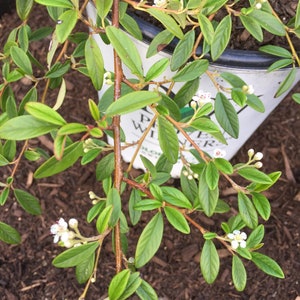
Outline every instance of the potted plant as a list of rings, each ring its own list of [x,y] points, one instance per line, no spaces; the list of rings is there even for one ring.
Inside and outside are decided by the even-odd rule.
[[[164,230],[164,219],[183,234],[190,234],[190,226],[195,227],[204,241],[200,258],[200,269],[205,280],[210,284],[216,280],[221,265],[217,247],[224,247],[232,256],[232,281],[238,291],[243,291],[248,280],[244,262],[251,261],[267,274],[284,279],[283,271],[275,261],[258,250],[263,246],[264,224],[271,215],[271,206],[264,192],[274,185],[280,176],[280,172],[265,173],[261,171],[263,154],[250,148],[247,161],[232,165],[224,156],[224,151],[216,147],[211,155],[194,141],[192,133],[201,131],[226,144],[225,132],[235,137],[238,133],[239,119],[234,104],[242,107],[246,104],[261,111],[264,105],[259,97],[254,95],[251,85],[244,79],[231,72],[216,74],[210,68],[216,68],[207,55],[216,60],[220,58],[230,38],[231,14],[239,15],[244,26],[259,40],[263,27],[281,34],[291,32],[299,35],[300,11],[299,5],[289,28],[281,24],[267,1],[253,2],[238,14],[227,0],[216,1],[160,2],[153,6],[143,2],[93,1],[97,11],[98,20],[84,16],[89,1],[67,0],[19,0],[16,5],[22,24],[12,30],[0,56],[2,63],[0,135],[1,143],[0,151],[1,167],[13,165],[12,171],[1,185],[0,204],[4,205],[13,196],[26,211],[36,215],[42,213],[39,201],[25,189],[19,189],[16,174],[22,157],[31,161],[43,160],[33,175],[35,179],[46,178],[62,172],[79,161],[83,165],[96,161],[95,176],[103,188],[103,195],[96,195],[92,190],[89,194],[93,204],[87,214],[87,222],[95,227],[95,235],[87,237],[82,235],[77,219],[73,218],[67,222],[61,218],[49,228],[54,237],[54,243],[67,248],[53,260],[54,267],[63,268],[75,267],[78,281],[87,284],[79,299],[85,299],[90,284],[96,281],[97,265],[101,256],[103,240],[113,238],[116,272],[107,290],[109,299],[126,299],[135,293],[142,299],[158,299],[153,287],[141,277],[139,270],[151,260],[161,244]],[[141,37],[141,33],[133,19],[126,13],[128,4],[139,10],[146,11],[167,28],[154,36],[149,49],[155,52],[170,43],[175,35],[178,39],[172,57],[161,57],[147,69],[143,70],[143,59],[131,38],[120,28],[120,24],[136,37]],[[101,91],[107,84],[112,86],[101,95],[99,102],[92,99],[82,105],[88,111],[93,121],[68,122],[59,109],[66,98],[65,73],[75,70],[89,77],[94,88]],[[135,177],[131,171],[134,159],[124,168],[121,151],[131,147],[142,148],[147,136],[156,125],[161,154],[157,160],[140,156],[145,172]],[[297,75],[298,55],[290,42],[291,52],[276,46],[265,46],[264,51],[282,57],[270,66],[274,70],[292,65],[276,94],[282,94],[291,86]],[[132,143],[126,140],[128,128],[121,123],[120,117],[142,109],[153,114],[141,137]],[[39,4],[46,6],[50,16],[56,23],[55,30],[44,27],[32,32],[29,23],[33,7]],[[128,224],[137,225],[142,214],[147,214],[148,220],[137,242],[134,258],[126,254]],[[31,41],[45,37],[51,33],[51,41],[44,63],[37,61],[31,52]],[[229,218],[220,223],[219,230],[207,228],[195,219],[199,213],[210,217],[216,213],[229,213]],[[49,134],[53,140],[53,156],[48,157],[42,149],[31,147],[30,140]],[[103,48],[97,46],[94,36],[99,34],[105,43],[113,46],[114,70],[106,69]],[[0,221],[0,240],[12,244],[21,242],[19,233],[7,224]],[[220,199],[219,182],[223,177],[236,192],[236,203],[230,204]],[[33,85],[22,99],[18,99],[11,86],[21,80],[29,80]],[[207,90],[199,91],[199,79],[206,73],[218,90],[215,95]],[[181,162],[180,187],[173,187],[168,181],[179,158]],[[47,102],[46,97],[50,88],[57,88],[57,99],[54,105]],[[78,32],[74,29],[79,20],[91,29],[90,34]],[[216,23],[212,22],[214,15],[224,7],[229,14]],[[266,20],[263,24],[256,14],[260,9]],[[130,190],[129,200],[123,197],[124,188]],[[108,144],[103,137],[113,138],[113,145]],[[173,75],[162,75],[167,68],[171,69]],[[42,94],[36,89],[45,82]],[[173,89],[177,82],[181,84],[177,91]],[[294,99],[299,102],[299,94],[294,94]],[[215,110],[216,120],[210,116]],[[131,71],[125,75],[125,66]],[[193,157],[193,161],[189,160],[189,152]],[[226,97],[228,91],[232,99]],[[134,151],[133,158],[139,153]],[[226,81],[226,85],[217,78]],[[72,42],[76,47],[69,47]]]

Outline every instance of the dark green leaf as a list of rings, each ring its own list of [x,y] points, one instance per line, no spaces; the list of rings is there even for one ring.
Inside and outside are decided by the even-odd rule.
[[[219,179],[219,173],[217,168],[214,162],[213,161],[209,161],[207,165],[205,171],[205,176],[206,182],[210,190],[214,190],[218,187]]]
[[[135,265],[137,269],[145,265],[155,254],[159,247],[161,243],[163,232],[163,219],[160,212],[156,214],[146,226],[143,231],[139,238],[136,249],[135,258]]]
[[[96,167],[96,177],[98,181],[101,181],[111,175],[115,167],[114,162],[114,153],[112,152],[103,157],[98,163]]]
[[[264,231],[265,233],[264,226],[261,224],[258,226],[252,231],[247,240],[247,248],[253,248],[259,244],[262,240],[264,236]]]
[[[142,282],[136,291],[136,293],[140,298],[142,300],[158,300],[158,297],[155,291],[149,283],[148,283],[144,280],[142,280]]]
[[[208,68],[209,62],[208,64],[208,60],[204,59],[200,59],[202,60],[196,60],[192,62],[187,64],[184,68],[179,71],[173,76],[173,80],[176,82],[182,82],[191,81],[195,79],[200,77],[203,73],[205,73]]]
[[[33,72],[32,69],[31,63],[29,58],[23,49],[20,48],[16,46],[14,46],[10,48],[10,54],[14,62],[25,74],[32,75]]]
[[[14,189],[14,194],[18,202],[26,212],[27,212],[34,215],[40,215],[42,211],[38,200],[32,195],[25,191],[18,189]]]
[[[260,100],[260,98],[253,94],[247,94],[247,99],[246,104],[252,108],[259,112],[264,113],[265,111],[264,103]]]
[[[113,209],[108,224],[110,227],[114,227],[120,218],[121,212],[121,200],[120,195],[117,189],[115,188],[111,188],[108,193],[107,197],[106,206],[108,206],[112,205]]]
[[[1,240],[6,243],[11,244],[19,244],[21,241],[21,237],[19,233],[12,227],[2,222],[0,222],[0,240]]]
[[[240,15],[240,19],[242,23],[247,30],[254,38],[260,42],[264,41],[263,40],[263,32],[259,23],[250,15]]]
[[[189,234],[190,232],[190,228],[188,224],[188,223],[183,215],[180,211],[176,209],[171,207],[165,206],[164,209],[164,211],[168,220],[173,227],[179,231],[185,234]]]
[[[60,22],[57,23],[56,28],[55,30],[57,39],[59,43],[64,43],[71,33],[77,23],[78,13],[75,9],[71,9],[66,11],[59,17]]]
[[[256,183],[265,184],[271,184],[272,182],[272,181],[269,176],[255,168],[251,167],[246,167],[237,171],[239,175],[248,180],[252,181]]]
[[[6,202],[8,198],[10,190],[8,187],[6,187],[1,191],[0,198],[0,205],[3,206]]]
[[[27,19],[28,17],[33,5],[34,1],[32,0],[16,0],[16,7],[18,15],[22,21],[28,20]],[[3,2],[2,5],[5,5]]]
[[[139,190],[133,189],[130,195],[129,204],[129,210],[130,220],[132,224],[132,225],[136,225],[140,219],[141,215],[141,211],[136,211],[134,208],[135,205],[141,201],[141,198]]]
[[[239,192],[238,195],[238,206],[240,214],[242,219],[249,228],[253,229],[257,226],[258,222],[258,218],[257,213],[251,201],[247,196],[247,195],[241,192]]]
[[[288,91],[292,86],[295,80],[297,72],[297,69],[294,67],[293,67],[285,78],[281,83],[277,91],[276,92],[275,97],[279,97],[280,96],[284,93]]]
[[[199,87],[199,78],[195,78],[194,80],[186,82],[180,89],[176,94],[174,98],[175,103],[177,104],[179,108],[183,108],[184,107],[189,103],[192,98],[196,93]]]
[[[150,44],[147,51],[146,58],[148,58],[154,55],[159,52],[173,40],[174,36],[174,35],[167,30],[162,30],[164,31],[159,32],[153,39]]]
[[[87,217],[87,222],[89,223],[99,215],[104,208],[106,204],[106,202],[104,201],[100,201],[94,205],[93,206],[88,212]]]
[[[265,53],[267,53],[276,56],[284,58],[289,59],[293,58],[292,54],[286,49],[282,47],[273,45],[265,45],[260,47],[259,50]]]
[[[253,252],[252,255],[252,260],[257,267],[267,274],[275,277],[283,279],[285,277],[283,272],[280,266],[274,260],[267,256],[263,254],[257,252]]]
[[[91,276],[94,269],[95,261],[95,253],[93,253],[76,266],[76,278],[79,284],[82,284],[86,282],[90,277]]]
[[[57,78],[63,76],[70,68],[70,63],[71,62],[67,61],[63,64],[59,62],[55,63],[45,75],[46,78]]]
[[[120,23],[125,30],[131,35],[138,40],[142,41],[143,38],[142,33],[140,29],[138,24],[135,19],[127,14],[123,14],[125,15],[120,19]]]
[[[131,274],[130,275],[130,276],[126,286],[125,290],[122,295],[117,299],[120,300],[124,300],[129,298],[132,294],[136,292],[136,291],[142,283],[142,279],[140,278],[140,274],[139,272],[135,272]]]
[[[163,193],[163,199],[170,204],[180,207],[190,209],[192,208],[192,206],[190,202],[186,196],[179,190],[175,188],[171,187],[163,186],[161,189]]]
[[[252,192],[252,197],[253,203],[260,216],[265,220],[268,220],[271,214],[271,206],[269,200],[262,194]]]
[[[146,200],[142,200],[135,204],[134,207],[135,210],[143,211],[154,210],[158,208],[162,207],[162,202],[157,200],[151,199],[144,199]]]
[[[201,271],[206,282],[210,284],[214,282],[219,272],[220,263],[218,254],[216,248],[214,244],[211,240],[205,240],[200,259],[200,263]]]

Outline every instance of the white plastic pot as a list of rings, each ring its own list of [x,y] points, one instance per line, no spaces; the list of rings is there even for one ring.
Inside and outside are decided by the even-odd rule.
[[[201,132],[195,132],[190,135],[193,139],[203,150],[212,155],[215,149],[221,149],[226,151],[226,158],[230,160],[258,127],[285,97],[289,91],[277,98],[274,97],[275,92],[290,70],[288,68],[269,73],[267,71],[268,66],[274,61],[274,58],[256,51],[232,50],[226,50],[217,62],[210,64],[209,70],[216,73],[229,72],[241,77],[248,84],[253,86],[256,95],[259,95],[265,106],[265,113],[260,113],[247,106],[242,108],[237,107],[240,126],[239,139],[234,139],[225,133],[225,137],[227,141],[227,145],[222,144],[208,134]],[[126,135],[126,141],[130,143],[136,142],[141,136],[147,127],[152,118],[153,114],[147,108],[125,115],[121,117],[121,125]],[[170,57],[170,52],[162,51],[156,55],[150,58],[146,58],[147,49],[149,44],[155,35],[159,32],[158,28],[142,20],[137,20],[145,38],[142,42],[132,38],[141,56],[145,73],[157,61],[164,57]],[[140,150],[139,154],[148,157],[154,164],[162,153],[160,149],[157,134],[155,123],[146,138]],[[113,50],[110,45],[106,45],[98,35],[94,35],[104,57],[105,67],[106,70],[113,71]],[[209,78],[205,74],[201,76],[200,84],[200,88],[205,91],[211,93],[213,99],[217,91]],[[131,161],[134,151],[132,147],[122,151],[123,159],[127,162]],[[179,160],[174,166],[172,172],[172,177],[179,177],[182,165]],[[92,20],[96,20],[96,12],[93,5],[89,4],[87,8],[88,15]],[[142,162],[138,154],[133,164],[135,168],[143,168]],[[187,151],[184,157],[191,163],[195,162],[195,158]],[[173,73],[168,69],[161,77],[171,78]],[[172,91],[175,95],[181,86],[177,83]],[[126,76],[131,77],[128,69],[124,65],[124,72]],[[98,94],[100,99],[108,86],[102,89]],[[300,68],[297,73],[296,82],[300,80]],[[182,136],[178,134],[179,141],[184,140]],[[110,138],[108,143],[114,143]],[[226,82],[220,82],[224,86]],[[214,119],[213,114],[210,118]]]

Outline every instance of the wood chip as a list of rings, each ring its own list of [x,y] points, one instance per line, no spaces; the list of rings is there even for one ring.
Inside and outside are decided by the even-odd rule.
[[[296,181],[291,168],[288,157],[287,157],[284,146],[282,143],[281,148],[281,149],[284,161],[285,167],[285,171],[287,179],[294,184],[296,184]]]

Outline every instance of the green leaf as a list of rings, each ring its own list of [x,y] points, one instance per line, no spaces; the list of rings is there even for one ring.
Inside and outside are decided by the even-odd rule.
[[[207,117],[201,117],[196,119],[190,123],[190,126],[200,131],[203,131],[209,133],[216,133],[220,132],[220,130],[218,126],[212,120]]]
[[[140,274],[139,272],[135,272],[131,274],[130,275],[130,276],[126,286],[125,290],[122,294],[118,299],[119,300],[124,300],[129,298],[132,294],[136,292],[136,291],[142,283],[143,280],[140,278]]]
[[[258,218],[257,213],[251,201],[244,193],[240,192],[238,194],[238,208],[242,219],[249,228],[253,229],[257,226],[258,222]]]
[[[232,277],[234,285],[237,291],[242,291],[245,289],[247,281],[247,276],[245,268],[241,260],[237,255],[233,255],[232,260]]]
[[[300,93],[296,93],[292,95],[292,99],[297,103],[300,104]]]
[[[245,85],[246,85],[245,81],[243,80],[238,76],[229,72],[223,72],[219,75],[228,82],[232,87],[237,88],[241,88]]]
[[[252,108],[259,112],[264,113],[265,111],[264,103],[260,100],[260,98],[253,94],[247,94],[247,99],[246,104]]]
[[[207,165],[205,171],[205,176],[206,182],[210,190],[213,190],[217,188],[218,187],[219,179],[219,173],[217,168],[214,162],[213,161],[209,161]]]
[[[121,204],[121,200],[120,195],[117,189],[115,188],[111,188],[108,193],[107,197],[106,206],[112,205],[113,209],[112,210],[111,216],[108,223],[109,227],[114,227],[120,218],[121,212],[121,208],[122,208]]]
[[[104,19],[106,17],[110,10],[112,6],[113,2],[113,0],[105,0],[107,1],[100,0],[96,0],[95,2],[97,13],[101,19]]]
[[[82,284],[86,282],[90,277],[91,276],[94,269],[95,261],[95,253],[92,253],[91,255],[87,257],[80,263],[76,266],[76,278],[79,284]]]
[[[47,105],[37,102],[28,102],[25,106],[25,110],[34,117],[42,121],[50,123],[55,125],[62,126],[66,124],[66,122],[59,113],[58,113]]]
[[[146,58],[148,58],[154,55],[159,52],[165,47],[173,40],[174,36],[174,35],[167,30],[164,30],[160,32],[154,37],[149,46],[146,54]]]
[[[63,64],[60,62],[55,63],[45,75],[46,78],[58,78],[64,75],[70,68],[70,63],[71,62],[67,61]]]
[[[10,188],[6,187],[1,191],[0,198],[0,205],[3,206],[6,202],[8,198],[10,190]]]
[[[142,33],[140,29],[138,24],[134,18],[127,14],[123,14],[125,15],[120,19],[120,23],[125,30],[132,36],[138,40],[142,41],[143,39]]]
[[[260,192],[264,191],[268,189],[277,182],[277,181],[280,177],[281,176],[281,172],[277,171],[279,172],[275,172],[268,174],[269,178],[273,181],[272,182],[271,184],[261,184],[253,183],[248,186],[248,189],[249,191]]]
[[[203,34],[204,38],[208,45],[211,45],[214,35],[214,30],[213,26],[211,22],[204,14],[200,13],[197,15],[201,31]],[[190,1],[189,2],[190,4]]]
[[[174,71],[181,67],[190,57],[193,49],[195,37],[195,33],[193,29],[184,35],[183,39],[179,41],[174,50],[171,59],[170,67],[171,71]]]
[[[269,176],[255,168],[251,167],[246,167],[237,171],[238,174],[244,178],[248,180],[252,181],[256,183],[263,184],[270,184],[273,182],[270,178]]]
[[[127,94],[121,97],[116,101],[111,104],[107,109],[106,112],[106,116],[111,117],[115,115],[120,115],[135,111],[142,108],[146,106],[157,102],[161,100],[161,96],[157,93],[156,92],[144,91],[136,91]]]
[[[239,122],[237,114],[233,106],[223,93],[219,92],[216,96],[215,105],[215,112],[216,118],[219,123],[226,132],[231,136],[235,138],[238,138],[239,132]]]
[[[114,162],[114,153],[112,152],[103,157],[98,163],[96,167],[96,177],[98,181],[101,181],[111,175],[115,167]]]
[[[134,207],[141,199],[140,193],[138,190],[134,189],[133,189],[130,195],[129,202],[129,212],[130,220],[132,224],[132,225],[136,225],[140,219],[141,215],[141,211],[136,211],[134,208]]]
[[[35,2],[36,2],[43,5],[57,7],[69,8],[73,8],[73,7],[72,3],[68,0],[35,0]]]
[[[146,200],[142,200],[135,204],[134,207],[135,210],[143,211],[147,211],[156,209],[162,207],[162,202],[158,200],[150,199],[144,199]]]
[[[147,12],[160,22],[162,24],[163,24],[166,29],[171,33],[180,39],[183,39],[184,36],[180,27],[172,17],[168,15],[161,11],[154,8],[151,8],[147,9]]]
[[[240,15],[240,19],[242,23],[247,30],[254,38],[260,42],[264,41],[263,40],[263,32],[259,23],[250,15]]]
[[[204,59],[199,59],[201,60],[196,60],[190,63],[189,63],[182,69],[175,74],[172,79],[176,82],[182,82],[191,81],[195,79],[200,77],[203,73],[205,73],[208,68],[209,62],[208,64],[208,60]]]
[[[219,272],[220,264],[219,257],[216,248],[214,244],[211,240],[205,240],[200,259],[200,265],[203,276],[207,283],[212,284],[215,280]]]
[[[87,131],[87,127],[84,125],[80,123],[70,123],[63,125],[58,131],[58,135],[66,135],[78,133],[85,132]]]
[[[285,28],[283,23],[281,22],[274,16],[270,13],[266,12],[262,10],[254,9],[249,16],[254,17],[257,22],[266,30],[275,35],[282,36],[286,34]]]
[[[27,20],[28,17],[33,5],[33,0],[16,0],[16,5],[17,13],[21,20],[23,21]],[[5,5],[4,3],[1,5]]]
[[[1,153],[0,155],[0,166],[5,166],[9,164],[11,162],[5,158]]]
[[[144,280],[142,280],[142,282],[136,291],[136,293],[140,298],[142,300],[158,300],[158,297],[155,291],[149,283],[148,283]]]
[[[10,54],[14,62],[25,74],[32,75],[33,73],[31,63],[29,58],[23,49],[20,48],[16,46],[14,46],[10,48]]]
[[[233,88],[231,91],[231,97],[234,102],[241,107],[243,107],[246,103],[247,97],[245,93],[240,89]]]
[[[63,156],[61,160],[57,160],[55,156],[53,156],[44,163],[36,170],[34,174],[34,178],[43,178],[51,176],[61,172],[74,165],[74,164],[82,154],[83,150],[82,149],[82,142],[76,142],[72,144],[65,148]]]
[[[77,22],[78,17],[78,13],[75,9],[71,9],[66,11],[61,15],[60,14],[59,21],[61,21],[57,23],[55,31],[57,39],[59,43],[64,43],[71,33],[75,26]]]
[[[164,229],[162,214],[159,212],[154,216],[146,226],[143,231],[139,238],[136,249],[135,258],[135,265],[137,269],[143,266],[154,256],[158,249],[161,243],[163,232],[163,227]]]
[[[25,116],[20,116],[9,120],[3,124],[0,128],[0,138],[8,140],[25,140],[44,135],[57,128],[57,125],[51,124],[37,119],[30,115],[23,115]]]
[[[167,121],[164,117],[160,116],[158,118],[158,136],[159,144],[164,154],[171,163],[176,163],[178,159],[179,151],[179,144],[177,134],[172,124]]]
[[[165,71],[169,64],[169,58],[162,58],[149,68],[149,69],[146,75],[145,80],[146,81],[150,81],[162,74]]]
[[[6,224],[2,222],[0,222],[0,240],[1,240],[6,243],[11,244],[17,244],[21,243],[21,237],[19,233],[19,232],[9,225]]]
[[[97,231],[101,234],[108,228],[108,225],[110,218],[111,217],[113,208],[112,205],[108,205],[101,213],[98,218],[96,224]]]
[[[176,94],[174,98],[174,102],[178,105],[179,108],[182,108],[187,105],[192,98],[196,93],[199,87],[199,78],[195,78],[194,80],[186,82],[180,89]]]
[[[281,59],[277,61],[276,61],[269,67],[268,68],[268,72],[270,72],[280,69],[290,66],[294,63],[294,60],[290,58],[288,59]]]
[[[252,260],[257,267],[267,274],[275,277],[283,279],[285,277],[283,272],[281,268],[277,263],[276,261],[265,255],[257,252],[253,252],[252,255]]]
[[[135,45],[132,40],[128,36],[128,35],[121,30],[113,26],[106,26],[106,33],[113,47],[116,51],[123,63],[129,68],[132,73],[140,78],[143,77],[142,61],[139,53]]]
[[[14,194],[18,202],[22,207],[25,211],[33,215],[39,215],[42,213],[40,205],[38,200],[33,196],[27,192],[19,189],[14,189]]]
[[[227,160],[223,158],[215,158],[214,161],[215,165],[219,171],[220,171],[226,174],[232,174],[233,172],[233,168],[230,162]]]
[[[283,58],[292,59],[293,57],[291,53],[286,49],[282,47],[273,45],[267,45],[259,47],[259,51],[276,56]]]
[[[296,13],[295,18],[295,28],[296,28],[300,27],[300,3],[298,2]]]
[[[162,186],[161,189],[163,193],[163,197],[164,201],[168,202],[168,203],[173,205],[179,207],[190,209],[192,209],[192,206],[190,202],[186,196],[179,190],[173,187]]]
[[[288,91],[292,86],[295,80],[297,72],[297,69],[294,67],[293,67],[285,78],[281,83],[277,91],[276,92],[275,97],[279,97],[280,96],[284,93]]]
[[[99,109],[96,103],[91,99],[88,100],[89,108],[89,112],[90,110],[91,115],[95,121],[101,120],[100,119],[100,114]]]
[[[94,205],[93,206],[88,212],[87,217],[87,222],[89,223],[95,219],[97,215],[99,215],[104,208],[106,204],[106,202],[104,201],[100,201]]]
[[[186,220],[182,213],[176,209],[171,207],[165,206],[164,209],[164,211],[168,220],[173,227],[179,231],[185,234],[189,234],[190,232],[190,228],[187,221]]]
[[[192,204],[196,202],[197,199],[198,201],[198,187],[196,182],[195,179],[189,180],[181,171],[180,178],[180,185],[183,193],[188,199]]]
[[[93,254],[99,246],[99,242],[97,240],[96,242],[92,242],[72,248],[67,250],[56,256],[52,262],[53,265],[58,268],[64,268],[73,267],[78,265],[84,261],[85,261],[85,259]]]
[[[260,216],[265,220],[268,220],[271,214],[271,206],[269,200],[262,194],[252,192],[252,197],[253,203]]]
[[[102,54],[95,40],[91,35],[87,40],[85,46],[85,56],[87,69],[92,82],[96,90],[100,90],[101,89],[103,84],[104,70],[104,63],[103,59]]]
[[[200,204],[203,209],[205,214],[210,217],[211,216],[212,216],[215,211],[219,196],[219,190],[217,185],[215,189],[210,189],[207,182],[206,181],[206,172],[204,172],[200,175],[199,184],[199,188],[198,192]]]
[[[228,16],[224,17],[218,25],[215,31],[211,45],[211,56],[214,61],[218,59],[224,51],[226,48],[229,42],[230,38],[232,24],[231,15],[226,15]]]
[[[259,244],[262,240],[264,236],[265,230],[264,231],[264,226],[261,224],[255,228],[249,236],[247,240],[247,248],[253,248]]]
[[[20,47],[21,48],[25,51],[25,54],[28,50],[29,44],[29,39],[28,34],[29,36],[30,28],[27,26],[29,25],[22,25],[18,33],[18,39]],[[31,1],[33,4],[33,1],[32,0],[28,0]]]

